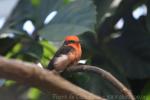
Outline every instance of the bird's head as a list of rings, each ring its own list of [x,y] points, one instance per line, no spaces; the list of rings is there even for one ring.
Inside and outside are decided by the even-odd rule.
[[[68,36],[65,38],[64,45],[80,45],[80,41],[78,37],[76,36]]]

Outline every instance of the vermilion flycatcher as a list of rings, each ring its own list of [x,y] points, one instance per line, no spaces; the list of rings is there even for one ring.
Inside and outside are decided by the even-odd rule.
[[[50,62],[48,66],[48,69],[53,70],[53,69],[59,72],[62,72],[63,71],[68,67],[72,65],[77,64],[80,59],[82,52],[79,38],[76,36],[67,36],[65,39],[65,40],[63,44],[60,48],[56,53]]]

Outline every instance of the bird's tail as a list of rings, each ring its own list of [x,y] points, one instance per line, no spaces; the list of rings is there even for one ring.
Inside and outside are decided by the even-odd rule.
[[[49,63],[47,68],[50,70],[53,70],[54,68],[52,63],[51,62]]]

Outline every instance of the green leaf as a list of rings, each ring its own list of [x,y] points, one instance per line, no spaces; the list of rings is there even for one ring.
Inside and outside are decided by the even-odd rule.
[[[85,59],[89,58],[90,57],[94,54],[99,54],[100,52],[98,48],[97,49],[98,46],[96,42],[95,33],[90,32],[86,32],[80,35],[79,36],[81,42],[79,43],[81,43],[82,51],[83,51],[82,54],[82,58]]]
[[[92,1],[90,0],[81,0],[67,1],[70,3],[66,3],[62,0],[41,0],[39,5],[39,0],[35,2],[35,0],[32,0],[30,3],[30,0],[20,0],[16,7],[6,22],[3,28],[10,27],[13,29],[23,31],[22,27],[26,20],[31,20],[35,26],[35,30],[39,30],[41,31],[37,33],[39,33],[45,38],[49,40],[62,40],[66,35],[77,34],[87,31],[94,31],[94,29],[96,21],[96,12],[95,7]],[[51,12],[55,11],[57,12],[56,16],[52,19],[48,25],[44,25],[44,22],[46,18]]]
[[[64,0],[64,1],[66,4],[72,2],[76,1],[74,0]]]
[[[6,57],[11,58],[15,58],[24,60],[29,61],[37,61],[37,60],[39,61],[42,57],[43,52],[43,48],[39,42],[38,44],[38,42],[31,39],[30,37],[22,35],[24,36],[20,37],[20,40],[22,40],[17,43],[16,44],[7,54]]]
[[[4,38],[0,38],[0,54],[3,55],[7,54],[12,47],[16,44],[16,40],[14,38],[6,37]]]
[[[50,25],[47,27],[46,27],[39,31],[40,32],[42,37],[47,39],[51,41],[56,41],[54,42],[58,41],[63,40],[65,36],[72,35],[78,35],[86,31],[90,31],[91,30],[86,27],[81,26],[77,25],[69,24],[61,24],[63,25],[59,24],[55,24],[57,25]],[[58,30],[61,29],[63,30]]]
[[[38,100],[40,96],[41,92],[39,89],[35,88],[30,88],[28,91],[27,96],[29,100]]]
[[[46,17],[47,17],[50,12],[54,10],[53,8],[54,4],[55,6],[54,8],[58,6],[62,7],[60,6],[62,5],[55,5],[56,3],[61,4],[62,0],[52,1],[54,0],[31,0],[33,1],[29,0],[20,0],[12,12],[12,14],[10,15],[3,28],[9,28],[22,31],[23,32],[24,32],[23,29],[23,25],[27,20],[31,20],[35,26],[35,29],[38,30],[40,28],[44,27],[44,21]]]
[[[3,84],[7,87],[9,87],[15,84],[17,82],[10,80],[6,80],[5,84]]]
[[[150,32],[150,1],[148,0],[147,0],[146,7],[147,5],[147,10],[146,23],[147,27]]]
[[[142,91],[141,95],[138,97],[141,97],[142,100],[150,100],[150,82],[147,82],[147,83]]]
[[[96,22],[96,13],[94,5],[93,5],[92,1],[88,0],[76,0],[76,1],[69,3],[54,9],[54,11],[57,11],[57,13],[55,17],[50,21],[48,25],[38,32],[42,35],[41,36],[47,39],[52,41],[53,40],[60,40],[64,39],[65,36],[70,35],[75,35],[80,34],[87,31],[94,31],[94,26]]]
[[[119,5],[119,4],[115,6],[112,5],[118,3],[112,0],[94,0],[96,6],[97,14],[97,22],[98,24],[102,22],[105,18],[106,17],[110,16],[114,13],[116,9]]]
[[[40,43],[43,48],[43,52],[42,57],[40,61],[42,64],[42,65],[47,66],[49,62],[52,58],[56,51],[56,48],[53,46],[54,45],[46,40],[41,40]]]
[[[42,56],[43,52],[43,48],[38,42],[32,41],[31,44],[28,44],[29,47],[27,49],[25,46],[23,52],[28,55],[36,59],[40,60]]]
[[[35,6],[39,6],[41,2],[41,0],[31,0],[32,5]]]
[[[11,50],[7,53],[6,57],[9,58],[13,57],[14,56],[19,52],[21,52],[19,51],[23,48],[22,47],[21,43],[15,43],[17,44],[13,46],[15,47],[11,48]]]
[[[16,6],[13,10],[12,12],[6,21],[3,27],[3,29],[11,29],[24,32],[23,29],[23,25],[25,21],[32,18],[32,15],[29,13],[32,13],[33,15],[34,11],[32,5],[30,1],[31,0],[20,0]]]
[[[124,16],[124,18],[125,24],[123,29],[121,32],[121,36],[118,38],[112,39],[108,44],[107,42],[109,48],[108,48],[111,52],[112,56],[117,57],[118,61],[117,59],[115,62],[119,62],[124,69],[125,72],[128,78],[137,79],[149,78],[150,76],[150,72],[149,74],[150,68],[150,44],[150,35],[146,28],[145,29],[144,18],[146,17],[142,16],[137,20],[133,18],[132,13],[128,13],[128,14]],[[135,71],[136,69],[136,73]]]

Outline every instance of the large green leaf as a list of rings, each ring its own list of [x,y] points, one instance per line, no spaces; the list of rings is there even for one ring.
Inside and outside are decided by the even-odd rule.
[[[147,11],[148,9],[146,20],[148,30],[150,31],[150,1],[148,0],[147,1],[146,5],[147,7]]]
[[[3,29],[14,28],[12,29],[21,30],[22,32],[22,28],[23,24],[26,20],[31,18],[32,16],[31,17],[30,13],[33,13],[33,9],[30,8],[32,8],[30,2],[29,4],[29,0],[20,0],[14,9],[11,14],[8,18],[3,27]]]
[[[60,0],[54,0],[56,1],[50,0],[36,0],[38,1],[32,0],[20,0],[16,6],[12,13],[6,22],[4,26],[5,27],[10,27],[15,29],[22,30],[22,27],[25,21],[28,20],[34,21],[33,22],[34,24],[36,29],[43,27],[44,21],[47,15],[52,11],[53,11],[53,8],[56,10],[55,8],[60,7],[62,6],[62,2],[64,1]]]
[[[144,16],[140,17],[140,19],[139,20],[135,20],[131,14],[132,13],[130,13],[125,16],[124,15],[125,24],[123,29],[121,32],[121,36],[118,38],[112,40],[108,45],[110,50],[113,55],[114,56],[118,57],[118,60],[115,62],[120,62],[122,67],[123,67],[125,71],[127,76],[130,78],[138,79],[149,78],[150,76],[150,72],[149,74],[150,68],[150,49],[150,45],[149,47],[150,41],[150,35],[146,28],[145,27],[144,21],[145,17]]]
[[[48,25],[39,32],[43,37],[48,39],[49,40],[62,40],[65,36],[70,35],[75,35],[79,34],[83,32],[90,31],[94,31],[94,26],[96,22],[96,13],[94,5],[92,1],[88,0],[76,0],[72,2],[71,2],[57,8],[50,8],[53,9],[55,11],[57,11],[57,15],[52,19]],[[55,4],[58,5],[58,3]],[[54,3],[53,5],[55,6]]]
[[[104,16],[104,14],[105,16],[107,12],[107,16],[109,14],[110,15],[112,14],[110,13],[114,13],[109,10],[112,10],[111,5],[113,1],[114,0],[93,0],[96,6],[97,14],[97,21],[98,25],[100,21],[101,22],[103,20]]]
[[[107,56],[108,55],[110,56],[107,58],[111,59],[116,66],[124,68],[125,72],[126,75],[130,78],[149,78],[149,72],[150,68],[148,67],[149,65],[149,47],[149,42],[150,37],[146,27],[144,15],[139,20],[135,20],[132,15],[132,11],[137,4],[140,5],[144,3],[142,2],[137,0],[133,1],[128,1],[122,0],[122,1],[118,8],[112,17],[108,18],[111,20],[104,20],[99,30],[100,38],[105,43],[102,43],[104,45],[99,44],[101,47],[101,48],[105,48],[104,50]],[[114,28],[115,23],[122,17],[124,17],[125,21],[124,19],[125,24],[124,25],[123,31],[116,31]],[[121,34],[119,38],[111,38],[111,33],[112,35],[115,31],[117,34]],[[136,68],[136,72],[135,74],[135,70]]]
[[[54,55],[55,51],[56,53],[56,48],[51,44],[53,43],[51,43],[46,40],[42,40],[41,39],[40,44],[43,48],[43,52],[42,57],[40,63],[41,61],[42,65],[44,65],[46,67]]]
[[[16,42],[14,38],[7,37],[5,38],[0,38],[0,54],[3,55],[4,55],[8,52],[10,51],[8,50],[14,46]]]
[[[22,40],[18,42],[17,41],[16,45],[13,46],[9,51],[6,56],[6,57],[11,58],[16,58],[28,61],[39,61],[42,57],[43,53],[43,49],[42,45],[38,43],[38,42],[31,39],[30,37],[23,36],[19,38]]]
[[[81,26],[77,24],[76,25],[72,24],[70,24],[66,22],[66,25],[65,23],[63,24],[57,24],[49,25],[49,26],[44,28],[41,30],[40,31],[42,37],[52,41],[58,41],[63,40],[65,36],[72,35],[78,35],[82,33],[87,31],[91,31],[90,29],[85,26]]]
[[[94,29],[96,21],[96,10],[92,0],[75,0],[71,1],[59,0],[37,0],[39,1],[31,0],[20,0],[10,16],[6,22],[4,26],[5,29],[10,28],[18,30],[23,31],[23,25],[27,20],[31,20],[35,26],[35,28],[36,32],[40,33],[41,36],[49,40],[62,40],[66,35],[77,34],[87,31],[94,31]],[[44,24],[44,22],[48,15],[54,11],[58,13],[56,15],[48,24]],[[40,30],[39,32],[37,31]]]
[[[81,43],[82,51],[83,51],[82,54],[82,58],[85,59],[89,58],[94,54],[98,54],[99,53],[99,49],[96,47],[98,46],[96,42],[96,38],[94,33],[90,32],[86,32],[80,35],[79,36],[81,42],[79,43]],[[98,49],[95,49],[96,48]]]

